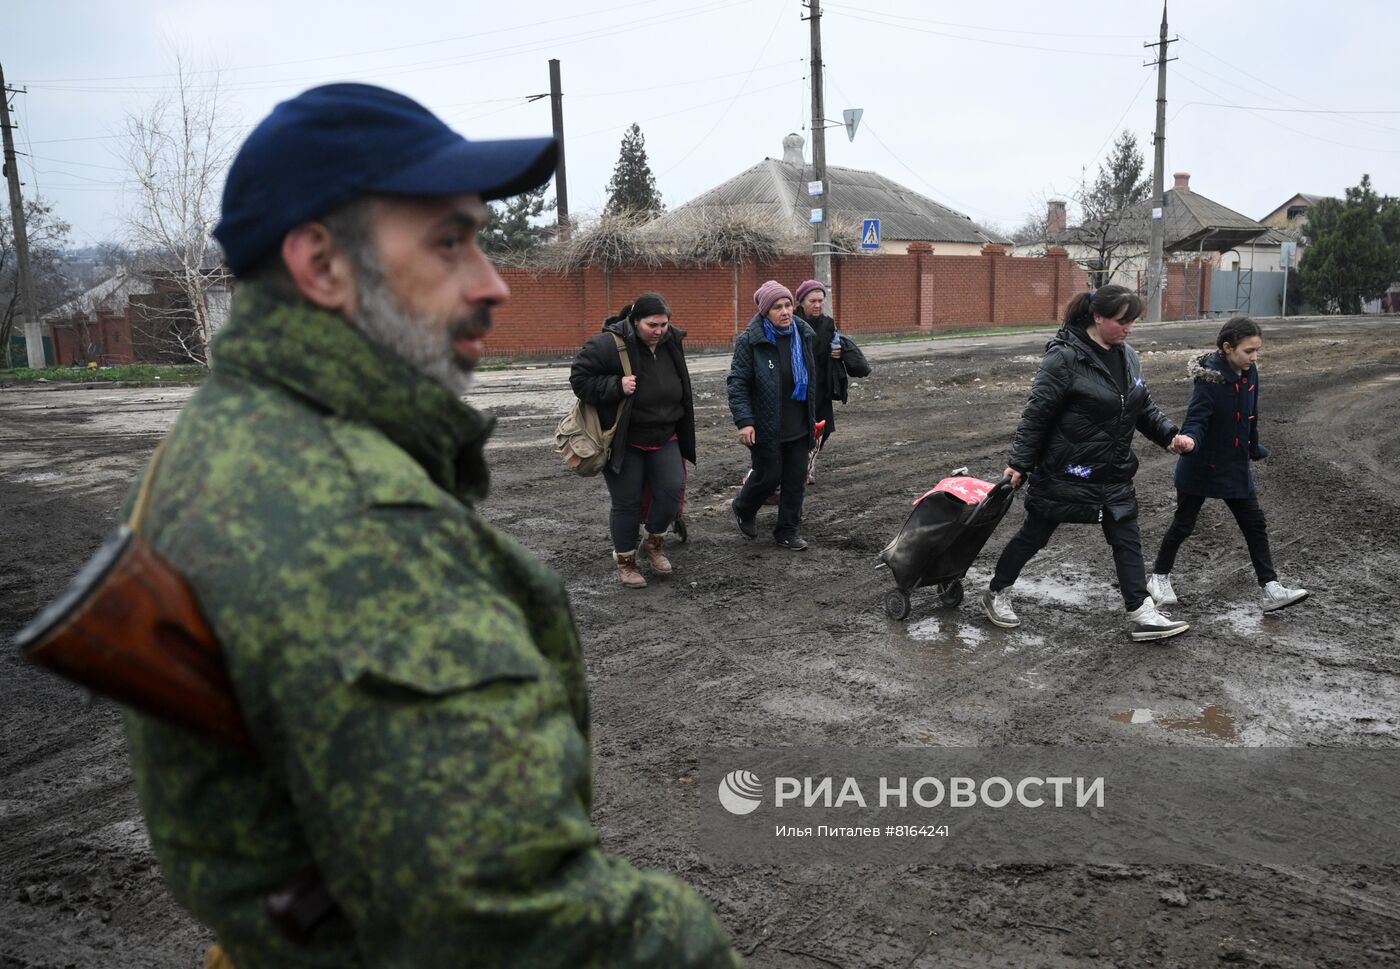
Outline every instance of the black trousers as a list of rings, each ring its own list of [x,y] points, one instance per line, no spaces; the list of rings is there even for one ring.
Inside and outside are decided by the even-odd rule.
[[[1131,611],[1140,606],[1147,597],[1146,579],[1137,517],[1124,521],[1116,521],[1106,516],[1101,524],[1104,535],[1112,550],[1120,590],[1126,608]],[[1025,520],[999,557],[990,587],[994,591],[1005,589],[1014,583],[1029,560],[1045,546],[1060,523],[1029,511]]]
[[[651,494],[646,523],[649,532],[659,535],[667,530],[676,517],[684,494],[684,464],[677,440],[672,439],[659,449],[650,451],[627,447],[620,473],[615,474],[605,467],[604,476],[611,498],[610,531],[615,551],[625,553],[637,550],[639,543],[639,530],[644,492],[649,485]]]
[[[773,534],[777,540],[797,536],[799,530],[808,469],[808,445],[806,436],[786,442],[754,445],[751,449],[752,471],[734,502],[735,510],[746,519],[752,519],[767,498],[775,489],[780,488],[777,522]]]
[[[1262,586],[1277,579],[1272,560],[1265,516],[1254,493],[1245,498],[1223,499],[1234,517],[1245,539],[1258,582]],[[1170,574],[1180,547],[1193,531],[1200,511],[1207,498],[1177,491],[1177,506],[1173,520],[1161,543],[1153,569],[1155,574]]]

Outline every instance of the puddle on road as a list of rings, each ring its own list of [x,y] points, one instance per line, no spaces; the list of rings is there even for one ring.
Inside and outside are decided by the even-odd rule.
[[[1221,705],[1205,706],[1196,716],[1159,718],[1151,708],[1136,708],[1110,714],[1110,720],[1127,724],[1155,723],[1169,731],[1178,731],[1207,736],[1220,740],[1233,741],[1237,739],[1238,733],[1234,717]]]
[[[953,618],[946,620],[947,630],[943,630],[946,622],[932,616],[921,620],[907,627],[906,631],[909,638],[922,642],[956,645],[963,650],[971,650],[980,646],[986,641],[988,633],[977,626],[965,623]]]
[[[1262,627],[1263,611],[1256,606],[1241,606],[1218,616],[1215,621],[1229,625],[1233,630],[1242,635],[1251,636],[1258,634]]]
[[[9,480],[18,483],[47,482],[62,479],[65,475],[61,472],[34,472],[14,475]]]
[[[1082,580],[1068,580],[1057,578],[1028,578],[1022,575],[1013,589],[1013,602],[1020,598],[1035,598],[1047,600],[1064,605],[1087,606],[1090,602],[1089,588],[1090,584]]]

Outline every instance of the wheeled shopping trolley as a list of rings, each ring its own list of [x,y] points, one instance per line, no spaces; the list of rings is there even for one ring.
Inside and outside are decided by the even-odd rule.
[[[1010,507],[1014,493],[1009,476],[993,483],[966,476],[967,469],[961,467],[916,500],[914,507],[898,534],[879,554],[879,568],[889,568],[897,587],[885,595],[884,610],[892,620],[905,620],[912,610],[911,593],[918,588],[933,587],[940,607],[951,608],[961,603],[964,595],[962,578]]]

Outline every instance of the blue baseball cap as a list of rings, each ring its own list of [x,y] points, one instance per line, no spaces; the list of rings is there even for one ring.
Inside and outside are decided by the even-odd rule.
[[[556,168],[557,142],[550,137],[484,141],[468,141],[417,102],[400,94],[371,85],[344,83],[316,87],[277,105],[244,141],[229,171],[222,198],[222,217],[213,234],[223,248],[228,266],[237,275],[255,266],[293,227],[326,214],[367,192],[413,197],[477,193],[486,201],[515,195],[547,183]]]

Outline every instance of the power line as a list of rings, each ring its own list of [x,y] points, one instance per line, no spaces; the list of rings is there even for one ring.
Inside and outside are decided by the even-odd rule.
[[[918,180],[925,185],[937,202],[939,196],[947,200],[949,208],[954,208],[964,215],[977,211],[972,207],[968,206],[939,189],[936,188],[919,173],[904,161],[878,134],[867,119],[862,118],[861,129],[869,132],[876,141],[889,155]],[[850,103],[855,103],[841,87],[828,66],[825,74],[839,94]]]
[[[1222,64],[1231,70],[1261,85],[1263,90],[1258,93],[1267,100],[1277,104],[1285,104],[1277,95],[1282,94],[1293,101],[1311,106],[1313,108],[1323,108],[1319,104],[1287,91],[1275,84],[1254,75],[1187,38],[1182,37],[1184,42]],[[1226,84],[1250,87],[1214,74],[1198,64],[1192,63],[1193,70]],[[1358,119],[1351,124],[1389,131],[1400,130]]]
[[[474,32],[470,34],[408,44],[300,59],[224,68],[214,68],[189,71],[187,75],[262,69],[357,57],[449,43],[555,23],[562,21],[596,16],[614,11],[652,4],[663,0],[633,0],[635,1],[599,10],[555,17],[549,19],[514,26]],[[32,85],[40,85],[117,80],[135,80],[169,78],[177,76],[174,72],[102,77],[39,79],[27,82]]]
[[[732,98],[721,98],[693,105],[672,111],[637,119],[636,123],[641,124],[670,117],[733,100],[739,97],[749,97],[802,82],[801,78],[781,82],[765,87],[745,92]],[[634,122],[629,121],[624,123],[616,123],[571,137],[574,140],[613,132]]]
[[[445,57],[365,69],[356,72],[360,77],[379,79],[494,60],[607,38],[705,15],[752,2],[752,0],[720,0],[682,12],[659,14],[636,20],[548,38],[534,38],[520,43]],[[189,85],[187,90],[203,90],[216,86],[229,92],[249,92],[280,89],[289,85],[344,80],[343,70],[332,73],[247,81],[231,81],[216,85]],[[169,88],[103,88],[93,89],[47,85],[34,85],[50,91],[63,91],[75,93],[162,93]]]
[[[778,15],[760,51],[736,92],[707,132],[687,151],[675,162],[659,174],[664,177],[687,160],[714,132],[744,92],[745,87],[765,55],[785,11],[780,4]]]
[[[851,6],[843,3],[828,4],[828,9],[855,10],[901,20],[996,33],[1002,33],[1046,37],[1058,37],[1070,39],[1140,39],[1141,34],[1108,34],[1060,33],[1041,30],[1019,30],[1011,28],[1000,28],[914,17],[875,9]]]
[[[1307,109],[1245,105],[1209,102],[1190,102],[1190,104],[1211,107],[1256,111],[1310,114],[1343,115],[1366,114],[1376,114],[1393,115],[1400,114],[1400,109],[1388,110],[1352,110],[1330,109]]]
[[[1098,162],[1104,150],[1108,144],[1115,136],[1121,128],[1123,121],[1132,110],[1146,85],[1154,76],[1150,74],[1145,74],[1142,82],[1128,105],[1115,123],[1109,134],[1104,140],[1096,151],[1090,163],[1091,165]]]
[[[1128,54],[1117,54],[1109,52],[1054,48],[972,37],[900,23],[863,17],[848,13],[842,13],[848,18],[877,25],[950,38],[979,44],[1065,54],[1071,54],[1082,57],[1099,57],[1121,59],[1138,59],[1138,55]]]
[[[1400,149],[1389,149],[1349,144],[1308,132],[1254,112],[1248,108],[1242,108],[1258,119],[1307,138],[1354,150],[1390,154],[1400,154]],[[1183,80],[1214,97],[1223,98],[1220,94],[1192,80],[1177,69]]]

